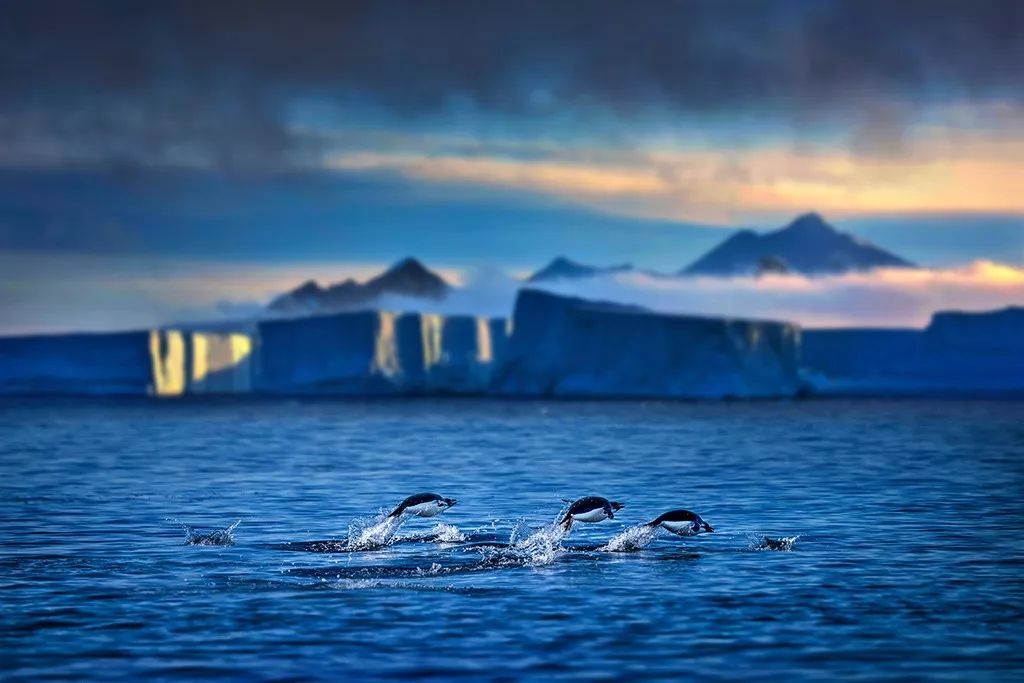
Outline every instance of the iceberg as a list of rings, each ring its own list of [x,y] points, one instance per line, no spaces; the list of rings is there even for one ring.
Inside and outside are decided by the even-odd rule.
[[[146,330],[114,333],[86,333],[55,335],[34,335],[0,338],[0,394],[83,394],[106,395],[147,395],[152,384],[152,364],[150,354],[149,334]]]
[[[248,334],[228,332],[224,333],[170,329],[150,331],[150,351],[153,381],[150,393],[159,396],[175,396],[185,394],[228,394],[247,393],[252,389],[253,359],[253,340]]]
[[[251,389],[253,342],[247,334],[164,329],[109,333],[45,335],[0,338],[0,393],[10,394],[117,395],[128,396],[244,393]]]
[[[486,391],[490,384],[492,372],[507,343],[504,320],[467,316],[446,316],[373,310],[311,317],[263,321],[259,325],[259,367],[255,386],[258,391],[269,393],[310,393],[352,395],[438,393],[478,393]]]
[[[663,314],[637,307],[556,295],[526,288],[518,295],[505,360],[495,376],[494,391],[508,395],[697,398],[793,396],[799,388],[798,364],[800,328],[787,323]]]
[[[805,377],[816,393],[835,395],[949,395],[979,393],[1024,393],[1024,307],[1011,307],[1002,310],[977,313],[955,312],[937,312],[925,329],[883,330],[859,329],[806,330],[803,337],[802,364]]]
[[[819,395],[935,395],[1024,393],[1024,307],[982,313],[938,312],[926,329],[850,329],[806,330],[781,322],[665,314],[638,307],[562,296],[526,288],[519,292],[512,319],[370,310],[264,321],[248,331],[174,328],[108,333],[0,337],[0,394],[73,394],[171,397],[222,394],[423,395],[448,394],[573,397],[724,398],[788,397],[808,389]]]

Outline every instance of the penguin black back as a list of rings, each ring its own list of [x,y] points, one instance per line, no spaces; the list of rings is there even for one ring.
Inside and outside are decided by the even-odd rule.
[[[664,513],[652,521],[647,523],[646,526],[653,527],[661,526],[676,534],[684,535],[702,532],[713,532],[714,530],[699,514],[685,509],[676,509]]]
[[[574,520],[589,522],[595,522],[605,518],[610,519],[614,518],[614,513],[624,507],[622,503],[611,501],[601,496],[587,496],[572,502],[559,523],[566,531],[570,529]]]
[[[442,497],[434,493],[425,492],[412,495],[403,500],[387,517],[398,517],[409,508],[428,502],[442,500]]]

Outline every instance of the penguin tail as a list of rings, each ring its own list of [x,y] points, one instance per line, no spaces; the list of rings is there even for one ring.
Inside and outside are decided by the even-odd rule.
[[[396,518],[400,516],[405,510],[403,507],[399,506],[388,515],[388,518]]]

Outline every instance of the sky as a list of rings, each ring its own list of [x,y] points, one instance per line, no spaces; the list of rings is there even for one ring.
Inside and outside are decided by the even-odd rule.
[[[1021,293],[1001,288],[1024,268],[1024,5],[1015,0],[819,0],[542,1],[206,2],[11,0],[0,14],[0,333],[113,328],[253,310],[276,293],[311,277],[326,281],[367,276],[401,257],[415,255],[454,280],[485,282],[494,269],[522,275],[559,254],[598,264],[629,262],[643,268],[676,272],[738,228],[774,229],[809,210],[932,271],[954,294],[906,311],[874,315],[887,324],[919,324],[927,307],[1006,305]],[[769,311],[811,323],[865,321],[849,311],[861,309],[817,282],[816,317],[776,302]],[[704,307],[683,296],[656,295],[664,307]],[[880,277],[887,287],[911,287],[905,280]]]

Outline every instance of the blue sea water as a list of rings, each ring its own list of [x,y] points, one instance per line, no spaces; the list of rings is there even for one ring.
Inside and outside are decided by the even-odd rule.
[[[0,679],[290,680],[433,679],[437,680],[700,679],[714,680],[885,679],[1020,680],[1024,672],[1024,402],[833,401],[730,403],[512,402],[472,400],[169,402],[35,399],[0,402],[0,601]],[[550,529],[566,498],[600,494],[626,503],[614,520],[577,526],[563,539]],[[418,491],[434,491],[460,500],[449,512],[432,519],[412,518],[396,529],[373,529],[378,514]],[[717,531],[695,537],[646,536],[632,528],[675,506],[697,510]]]

